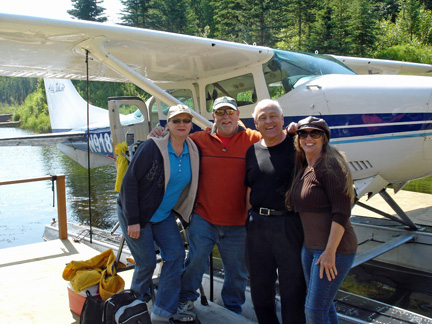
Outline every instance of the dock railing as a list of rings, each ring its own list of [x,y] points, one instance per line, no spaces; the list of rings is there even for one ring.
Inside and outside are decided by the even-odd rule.
[[[67,239],[67,224],[66,201],[65,179],[65,175],[52,175],[48,176],[33,178],[14,180],[4,181],[0,181],[0,185],[7,185],[24,183],[42,181],[46,181],[48,180],[53,182],[56,181],[57,210],[58,216],[59,239]]]

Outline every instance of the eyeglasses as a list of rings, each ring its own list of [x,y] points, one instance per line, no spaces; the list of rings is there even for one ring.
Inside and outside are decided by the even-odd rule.
[[[175,124],[178,124],[182,122],[185,124],[187,124],[191,123],[192,120],[190,119],[172,119],[174,120],[170,120]]]
[[[319,130],[313,130],[309,132],[305,130],[301,130],[297,132],[298,136],[302,139],[306,139],[310,134],[310,137],[316,139],[320,138],[323,134],[323,132]]]
[[[235,110],[233,109],[225,109],[227,110],[221,109],[217,109],[219,110],[214,111],[214,114],[218,116],[222,116],[226,114],[229,115],[230,115],[234,114]]]

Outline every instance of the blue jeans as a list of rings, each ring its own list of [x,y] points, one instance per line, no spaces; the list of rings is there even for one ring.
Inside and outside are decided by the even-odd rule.
[[[327,277],[324,273],[322,280],[319,276],[320,272],[320,265],[315,265],[323,251],[319,250],[313,250],[303,247],[302,250],[302,262],[307,288],[307,293],[305,307],[306,322],[309,324],[322,323],[329,323],[334,324],[339,323],[334,303],[334,299],[339,288],[343,282],[351,267],[355,257],[355,253],[351,254],[336,254],[336,267],[338,274],[334,280],[328,281]]]
[[[245,245],[246,231],[244,226],[232,226],[214,225],[208,222],[195,212],[192,216],[188,229],[188,241],[190,245],[189,253],[186,259],[181,285],[180,301],[185,301],[190,300],[195,301],[199,295],[197,291],[201,285],[202,277],[209,266],[209,256],[215,244],[217,244],[222,260],[224,269],[225,277],[221,294],[222,300],[226,308],[237,313],[241,314],[241,306],[245,301],[245,289],[248,281],[245,259]]]
[[[135,261],[135,268],[132,280],[131,287],[139,299],[147,302],[151,299],[148,293],[152,286],[152,277],[156,264],[155,242],[159,246],[162,259],[164,261],[160,277],[155,303],[152,310],[155,314],[166,317],[176,313],[179,299],[181,277],[181,273],[185,256],[184,246],[173,213],[163,221],[156,223],[147,223],[142,229],[138,239],[132,239],[127,234],[127,225],[122,213],[120,206],[118,204],[118,214],[120,225],[124,234],[126,241]]]

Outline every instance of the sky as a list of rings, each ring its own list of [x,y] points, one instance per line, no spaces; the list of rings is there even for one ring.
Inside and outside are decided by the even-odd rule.
[[[0,13],[9,13],[49,18],[62,19],[72,19],[67,12],[67,10],[73,9],[71,0],[1,0]],[[105,0],[99,5],[107,10],[103,13],[108,17],[108,22],[115,23],[120,21],[120,17],[119,15],[123,6],[119,0]]]

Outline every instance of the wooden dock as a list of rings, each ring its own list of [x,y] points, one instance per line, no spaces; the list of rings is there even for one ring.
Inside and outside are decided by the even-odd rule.
[[[13,115],[11,114],[0,114],[0,127],[17,127],[20,125],[20,121],[13,121],[11,120]]]
[[[85,244],[76,243],[68,239],[62,240],[58,239],[50,241],[10,248],[0,249],[0,275],[2,279],[0,283],[0,318],[2,323],[16,323],[25,324],[29,323],[46,324],[65,324],[74,323],[79,324],[79,317],[70,311],[67,287],[68,282],[62,278],[62,273],[67,263],[73,260],[86,260],[100,253]],[[208,306],[201,306],[197,301],[194,310],[203,324],[244,324],[255,323],[220,306],[210,302]],[[133,271],[126,271],[120,273],[126,284],[126,288],[130,287]],[[148,306],[151,310],[151,302]]]

